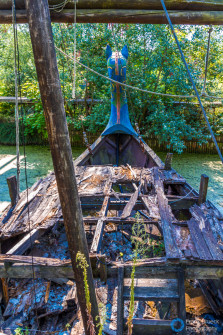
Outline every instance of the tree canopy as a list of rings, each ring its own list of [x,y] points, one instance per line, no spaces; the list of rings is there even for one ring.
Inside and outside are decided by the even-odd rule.
[[[169,27],[165,25],[101,24],[77,24],[77,59],[91,68],[102,74],[107,76],[107,69],[105,49],[108,43],[114,51],[117,47],[120,51],[124,45],[128,45],[129,55],[127,70],[127,84],[148,90],[164,93],[183,95],[194,95],[192,87],[172,36]],[[210,137],[201,111],[196,103],[196,99],[176,99],[152,95],[127,88],[127,94],[131,120],[133,125],[138,122],[142,136],[156,136],[159,140],[167,143],[174,151],[182,152],[185,146],[184,139],[194,139],[202,143]],[[74,64],[57,50],[57,58],[69,127],[79,130],[83,127],[87,132],[95,133],[103,130],[108,122],[110,111],[110,85],[108,81],[92,73],[77,64],[76,83],[76,99],[100,99],[102,103],[90,104],[73,104],[72,99],[72,90],[74,75]],[[33,57],[28,25],[19,25],[18,31],[21,95],[39,101],[31,108],[26,108],[25,122],[26,134],[32,136],[39,133],[47,137],[34,62]],[[176,31],[181,45],[199,92],[203,89],[205,69],[205,61],[209,26],[188,26],[178,25]],[[1,36],[0,43],[0,96],[14,96],[14,47],[12,27],[2,25],[0,29]],[[223,96],[222,91],[223,68],[222,59],[223,44],[221,40],[223,32],[222,28],[214,27],[212,32],[207,77],[206,91],[209,95]],[[74,26],[67,24],[52,24],[53,30],[55,45],[71,56],[73,55],[74,35]],[[213,108],[215,100],[206,99],[206,108],[209,119],[215,133],[222,134],[223,130],[223,108]],[[13,119],[14,111],[13,105],[0,104],[0,121]]]

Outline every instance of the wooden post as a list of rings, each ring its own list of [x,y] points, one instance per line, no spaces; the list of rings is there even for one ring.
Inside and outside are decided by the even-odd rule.
[[[124,267],[122,266],[118,268],[118,289],[117,308],[117,335],[123,335],[124,314],[124,299],[123,295],[124,291]]]
[[[9,190],[9,194],[11,199],[11,204],[12,208],[16,203],[17,199],[17,183],[16,176],[12,176],[7,178],[7,182]]]
[[[186,310],[185,297],[185,293],[184,276],[184,271],[183,269],[179,269],[178,276],[178,289],[179,295],[178,310],[178,314],[179,318],[183,321],[184,325],[184,327],[182,331],[180,333],[181,335],[185,335],[186,333]]]
[[[95,326],[98,322],[95,319],[99,316],[93,280],[92,270],[90,262],[86,237],[84,229],[82,212],[79,198],[74,168],[64,105],[60,82],[52,31],[49,8],[47,0],[40,0],[36,1],[30,0],[26,0],[26,6],[34,57],[37,73],[48,133],[57,185],[61,204],[68,243],[77,289],[78,302],[79,302],[85,330],[85,334],[90,335],[90,330],[88,326],[89,321],[84,286],[83,271],[79,268],[76,260],[76,256],[79,251],[84,255],[88,263],[87,274],[87,278],[90,294],[90,299],[92,310],[91,312]],[[95,327],[96,335],[98,332],[97,326]]]
[[[167,170],[171,170],[171,166],[172,162],[173,153],[167,153],[165,161],[165,165],[164,169]]]
[[[206,201],[207,192],[208,186],[209,177],[207,175],[203,174],[201,176],[200,185],[199,194],[198,205],[200,205]]]

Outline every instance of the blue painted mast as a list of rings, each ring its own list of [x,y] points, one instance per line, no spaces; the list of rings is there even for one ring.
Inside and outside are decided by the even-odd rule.
[[[111,112],[109,121],[106,128],[102,134],[102,135],[117,134],[121,133],[136,136],[138,136],[132,126],[129,118],[129,114],[125,87],[115,83],[111,82]],[[128,51],[127,46],[124,46],[121,52],[112,52],[111,48],[108,44],[106,50],[108,73],[110,78],[122,83],[126,83],[126,67],[128,55]]]

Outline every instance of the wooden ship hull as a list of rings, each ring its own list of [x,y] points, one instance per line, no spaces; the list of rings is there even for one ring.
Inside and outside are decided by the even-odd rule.
[[[221,297],[221,287],[220,282],[223,275],[223,231],[222,227],[223,217],[213,204],[206,200],[205,178],[202,182],[199,195],[171,166],[170,155],[167,155],[165,165],[148,145],[134,136],[123,134],[113,134],[97,138],[96,142],[74,161],[74,166],[84,219],[85,230],[88,237],[90,257],[94,276],[100,276],[104,282],[109,277],[118,277],[118,327],[117,334],[122,334],[124,321],[123,316],[124,300],[129,300],[129,279],[133,265],[129,249],[125,249],[126,239],[131,240],[132,227],[137,220],[145,225],[146,233],[151,239],[158,237],[164,245],[161,255],[138,259],[135,276],[138,281],[135,288],[135,300],[156,301],[176,301],[178,305],[178,316],[185,322],[184,278],[198,280],[214,311],[218,314],[223,305],[221,299],[212,296],[207,284],[207,279],[211,279],[212,290],[216,290]],[[0,262],[0,278],[32,278],[32,264],[34,265],[35,277],[55,280],[65,280],[74,279],[70,259],[61,259],[59,254],[55,257],[32,257],[26,254],[36,240],[41,241],[41,237],[57,231],[63,223],[62,214],[54,172],[43,178],[29,189],[28,204],[26,190],[22,193],[19,202],[12,208],[8,207],[3,214],[0,226],[1,249]],[[167,334],[172,332],[170,320],[149,320],[143,319],[134,319],[134,334],[145,333]],[[109,234],[121,233],[114,244],[108,244]],[[135,217],[136,212],[140,212],[140,219]],[[124,254],[121,260],[120,251]]]

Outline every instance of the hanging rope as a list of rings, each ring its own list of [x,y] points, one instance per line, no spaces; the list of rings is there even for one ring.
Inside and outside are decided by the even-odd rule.
[[[178,95],[163,93],[155,92],[143,89],[136,87],[123,83],[119,82],[108,77],[94,70],[77,60],[76,59],[76,63],[85,68],[89,71],[109,81],[131,89],[143,92],[153,95],[170,97],[171,98],[193,99],[197,97],[196,95]],[[56,46],[55,47],[56,49],[70,60],[73,62],[73,57],[70,56]],[[218,99],[223,99],[223,97],[209,96],[205,96],[205,99],[215,99],[220,100]]]
[[[209,59],[210,45],[211,33],[213,29],[211,25],[209,31],[208,40],[207,51],[205,61],[205,75],[203,87],[201,94],[201,96],[207,96],[206,89],[206,83],[207,77],[208,65]]]
[[[197,99],[199,103],[205,119],[212,138],[215,145],[220,158],[223,164],[223,157],[220,150],[218,145],[214,134],[211,127],[205,111],[199,94],[197,90],[196,86],[192,77],[190,71],[183,53],[181,48],[177,37],[173,26],[167,10],[165,5],[164,0],[161,0],[161,3],[165,13],[167,19],[171,29],[173,35],[178,47],[181,57],[186,69],[190,80],[196,95]]]
[[[14,35],[14,43],[15,53],[16,75],[17,80],[16,83],[17,101],[18,99],[18,93],[21,101],[21,95],[22,97],[21,90],[20,69],[20,57],[19,52],[18,37],[17,33],[16,16],[16,11],[15,0],[12,0],[12,8],[15,26]],[[26,194],[26,200],[28,219],[29,233],[31,249],[33,249],[33,243],[31,233],[30,213],[29,208],[29,192],[28,185],[27,164],[26,153],[25,142],[25,138],[24,119],[23,108],[22,111],[22,130],[23,150],[25,166],[25,172]],[[31,255],[32,259],[32,276],[33,286],[34,300],[35,306],[37,306],[36,293],[35,280],[35,276],[34,263],[33,254]],[[39,322],[36,309],[35,309],[37,324],[39,327]]]
[[[77,60],[76,53],[76,5],[78,1],[79,0],[74,0],[74,72],[73,85],[72,94],[72,98],[75,99],[76,95],[76,64]]]
[[[14,44],[14,64],[15,84],[15,114],[16,134],[16,149],[17,169],[17,197],[16,202],[18,201],[20,193],[20,161],[19,142],[19,116],[18,97],[18,81],[17,62],[17,52],[18,54],[16,39],[17,41],[17,30],[16,17],[15,4],[15,0],[13,0],[12,5],[12,14],[13,24]]]

